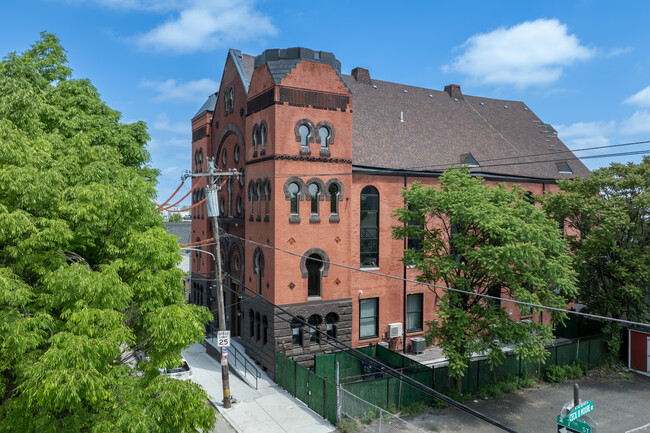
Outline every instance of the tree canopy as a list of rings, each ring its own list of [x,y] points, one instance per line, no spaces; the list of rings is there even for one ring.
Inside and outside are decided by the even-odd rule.
[[[563,308],[576,291],[573,273],[570,268],[566,242],[562,238],[556,222],[530,203],[522,189],[501,184],[494,186],[487,185],[482,178],[474,177],[465,169],[451,169],[440,177],[438,186],[426,187],[416,182],[403,192],[405,206],[396,212],[403,225],[392,228],[395,237],[417,239],[404,254],[404,262],[417,268],[420,272],[417,280],[441,285],[455,290],[445,290],[437,306],[438,320],[427,322],[426,338],[440,346],[449,362],[450,374],[459,379],[464,375],[473,353],[485,353],[491,366],[501,364],[505,358],[502,345],[513,344],[516,355],[529,360],[542,360],[547,355],[544,346],[552,340],[552,331],[548,326],[534,321],[515,323],[500,301],[474,295],[481,294],[512,299],[535,304]],[[552,316],[554,320],[560,320],[564,312]]]
[[[160,375],[158,369],[179,362],[181,350],[202,337],[210,312],[188,304],[184,300],[181,271],[175,266],[181,259],[176,239],[168,235],[152,201],[157,171],[149,167],[148,136],[144,122],[122,124],[120,113],[106,106],[88,79],[72,79],[64,51],[55,35],[45,34],[25,53],[9,53],[0,64],[0,420],[0,431],[43,432],[177,432],[211,428],[215,413],[206,406],[206,393],[195,383],[172,380]],[[133,353],[146,351],[151,361],[134,364]]]
[[[617,318],[628,318],[635,321],[650,321],[649,301],[650,297],[650,157],[645,156],[641,163],[616,164],[593,171],[588,177],[558,181],[561,192],[547,195],[543,202],[546,210],[565,225],[572,254],[572,265],[578,274],[579,291],[578,300],[585,305],[587,311],[600,315]],[[620,333],[617,325],[607,324],[605,330],[610,336],[610,348],[613,355],[617,355],[620,344]]]

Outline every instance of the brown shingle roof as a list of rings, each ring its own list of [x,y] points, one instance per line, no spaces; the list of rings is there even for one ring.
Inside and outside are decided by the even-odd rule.
[[[546,125],[522,102],[492,99],[463,95],[455,100],[445,92],[381,81],[373,79],[371,85],[357,82],[352,76],[344,75],[352,93],[353,127],[352,136],[354,165],[393,169],[444,170],[447,166],[460,164],[463,157],[470,153],[481,165],[472,172],[555,179],[564,177],[585,176],[590,172],[571,152],[561,152],[569,150]],[[557,160],[567,160],[574,175],[558,173]],[[511,164],[531,161],[547,161],[525,164]],[[547,155],[530,157],[542,153]]]

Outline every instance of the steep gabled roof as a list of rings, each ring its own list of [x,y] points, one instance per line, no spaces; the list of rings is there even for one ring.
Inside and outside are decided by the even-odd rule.
[[[192,118],[192,120],[207,112],[214,112],[215,107],[218,100],[218,92],[214,92],[216,93],[211,94],[201,107],[197,112]]]
[[[451,165],[457,165],[470,153],[480,165],[472,172],[553,179],[587,175],[589,171],[568,149],[559,139],[550,125],[545,124],[522,102],[493,99],[462,95],[458,86],[450,86],[448,91],[438,91],[372,79],[372,84],[358,82],[352,75],[345,78],[352,92],[352,105],[353,117],[352,128],[353,164],[357,166],[409,170],[442,170]],[[556,163],[559,159],[570,161],[573,174],[560,172]]]
[[[241,81],[245,90],[246,94],[248,94],[250,83],[251,78],[254,70],[254,65],[255,57],[250,55],[241,53],[241,51],[233,49],[229,49],[229,55],[232,59]]]

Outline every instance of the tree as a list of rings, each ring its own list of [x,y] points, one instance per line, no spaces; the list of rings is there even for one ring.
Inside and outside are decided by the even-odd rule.
[[[120,114],[106,106],[88,80],[71,79],[64,50],[55,36],[43,32],[41,39],[23,54],[10,53],[0,64],[0,419],[0,432],[100,432],[117,431],[140,432],[178,432],[212,428],[215,413],[206,406],[206,394],[197,384],[172,380],[160,375],[158,368],[179,362],[181,350],[202,337],[210,312],[184,303],[181,271],[175,266],[181,259],[176,239],[165,233],[162,221],[152,202],[157,171],[147,166],[150,157],[145,147],[148,137],[144,123],[120,124]],[[133,353],[147,352],[151,361],[134,364]]]
[[[549,194],[543,201],[545,209],[565,226],[572,253],[572,264],[578,275],[579,292],[578,300],[585,305],[586,311],[604,316],[649,322],[650,278],[650,157],[645,156],[640,164],[616,164],[594,171],[586,178],[558,181],[561,193]],[[610,354],[617,360],[621,341],[620,326],[609,322],[603,329],[608,335]]]
[[[169,222],[182,222],[183,220],[182,216],[178,213],[172,213],[169,217]]]
[[[473,295],[478,294],[501,296],[520,301],[560,308],[566,308],[566,300],[575,294],[574,276],[568,264],[567,245],[562,239],[556,223],[527,200],[524,191],[516,186],[509,188],[505,185],[490,186],[464,169],[452,169],[441,175],[438,187],[425,187],[415,181],[410,189],[403,189],[405,206],[395,212],[404,226],[393,227],[394,237],[417,239],[418,248],[405,250],[403,261],[419,269],[418,281],[440,284],[453,290],[446,290],[437,304],[439,320],[428,322],[425,334],[428,343],[435,341],[449,362],[450,375],[456,378],[459,393],[462,378],[474,353],[485,353],[492,368],[505,360],[502,345],[514,344],[516,356],[533,361],[542,361],[546,355],[545,347],[552,339],[552,329],[538,322],[516,323],[499,301]],[[562,314],[551,315],[554,321],[562,319]]]

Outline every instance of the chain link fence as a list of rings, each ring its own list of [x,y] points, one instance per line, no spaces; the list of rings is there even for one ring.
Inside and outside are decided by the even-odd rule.
[[[402,419],[398,416],[385,410],[362,399],[347,391],[342,386],[340,390],[341,408],[341,423],[351,431],[370,433],[425,433],[425,431]]]

